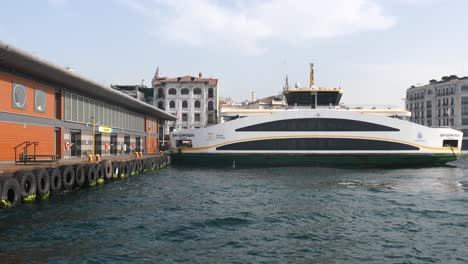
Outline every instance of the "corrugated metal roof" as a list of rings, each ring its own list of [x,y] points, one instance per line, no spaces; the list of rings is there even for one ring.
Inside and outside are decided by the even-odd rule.
[[[73,90],[79,93],[83,93],[95,96],[108,102],[113,103],[134,111],[164,120],[176,120],[175,116],[153,106],[122,93],[109,87],[104,86],[94,81],[85,78],[60,66],[56,65],[22,50],[0,41],[0,64],[13,69],[18,72],[23,73],[44,81]]]

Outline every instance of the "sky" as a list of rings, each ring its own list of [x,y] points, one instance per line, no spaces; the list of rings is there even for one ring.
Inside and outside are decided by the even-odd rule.
[[[105,85],[116,84],[145,84],[149,86],[158,65],[161,75],[172,77],[188,75],[219,78],[219,96],[234,97],[238,102],[249,98],[252,91],[259,98],[277,94],[281,91],[287,73],[290,84],[308,85],[310,61],[315,64],[315,80],[318,87],[339,87],[345,90],[342,103],[353,105],[388,105],[403,106],[406,89],[412,85],[426,84],[430,79],[439,79],[445,75],[468,76],[468,1],[463,0],[224,0],[17,0],[2,2],[0,21],[0,40],[32,53],[58,65],[72,68],[78,73]]]

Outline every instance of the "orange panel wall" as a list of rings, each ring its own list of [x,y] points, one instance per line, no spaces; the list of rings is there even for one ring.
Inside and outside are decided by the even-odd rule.
[[[40,142],[36,149],[36,154],[54,154],[54,127],[47,127],[28,125],[8,123],[0,123],[0,129],[1,133],[0,140],[0,161],[13,161],[15,157],[13,148],[21,143],[25,141],[35,141]],[[32,155],[32,147],[30,147],[28,153]]]
[[[50,118],[54,118],[54,100],[55,102],[54,94],[54,90],[50,87],[34,82],[8,74],[0,72],[0,112],[6,112]],[[18,82],[26,87],[27,94],[26,105],[26,109],[18,109],[12,107],[12,82]],[[34,111],[34,88],[38,88],[46,92],[46,112],[38,112]]]

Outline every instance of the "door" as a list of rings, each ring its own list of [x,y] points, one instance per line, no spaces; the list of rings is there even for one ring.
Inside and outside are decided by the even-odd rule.
[[[129,135],[125,135],[124,138],[124,143],[126,147],[127,148],[123,148],[125,149],[125,154],[130,154],[130,137]]]
[[[81,155],[81,131],[70,131],[70,156],[73,157],[80,157]]]
[[[102,149],[101,133],[96,133],[95,136],[95,154],[97,154],[101,155]]]
[[[134,138],[136,139],[135,150],[137,151],[141,151],[141,138],[139,137]]]
[[[117,135],[115,134],[111,134],[110,137],[110,154],[113,155],[117,155],[117,154],[118,149],[117,151],[118,146],[117,141]]]

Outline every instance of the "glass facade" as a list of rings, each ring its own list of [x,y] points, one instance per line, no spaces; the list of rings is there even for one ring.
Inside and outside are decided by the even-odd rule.
[[[100,125],[115,128],[138,131],[145,131],[145,119],[144,115],[140,114],[107,104],[103,102],[95,100],[67,92],[65,94],[65,120],[80,123],[92,123],[91,117],[95,117],[95,122]]]

